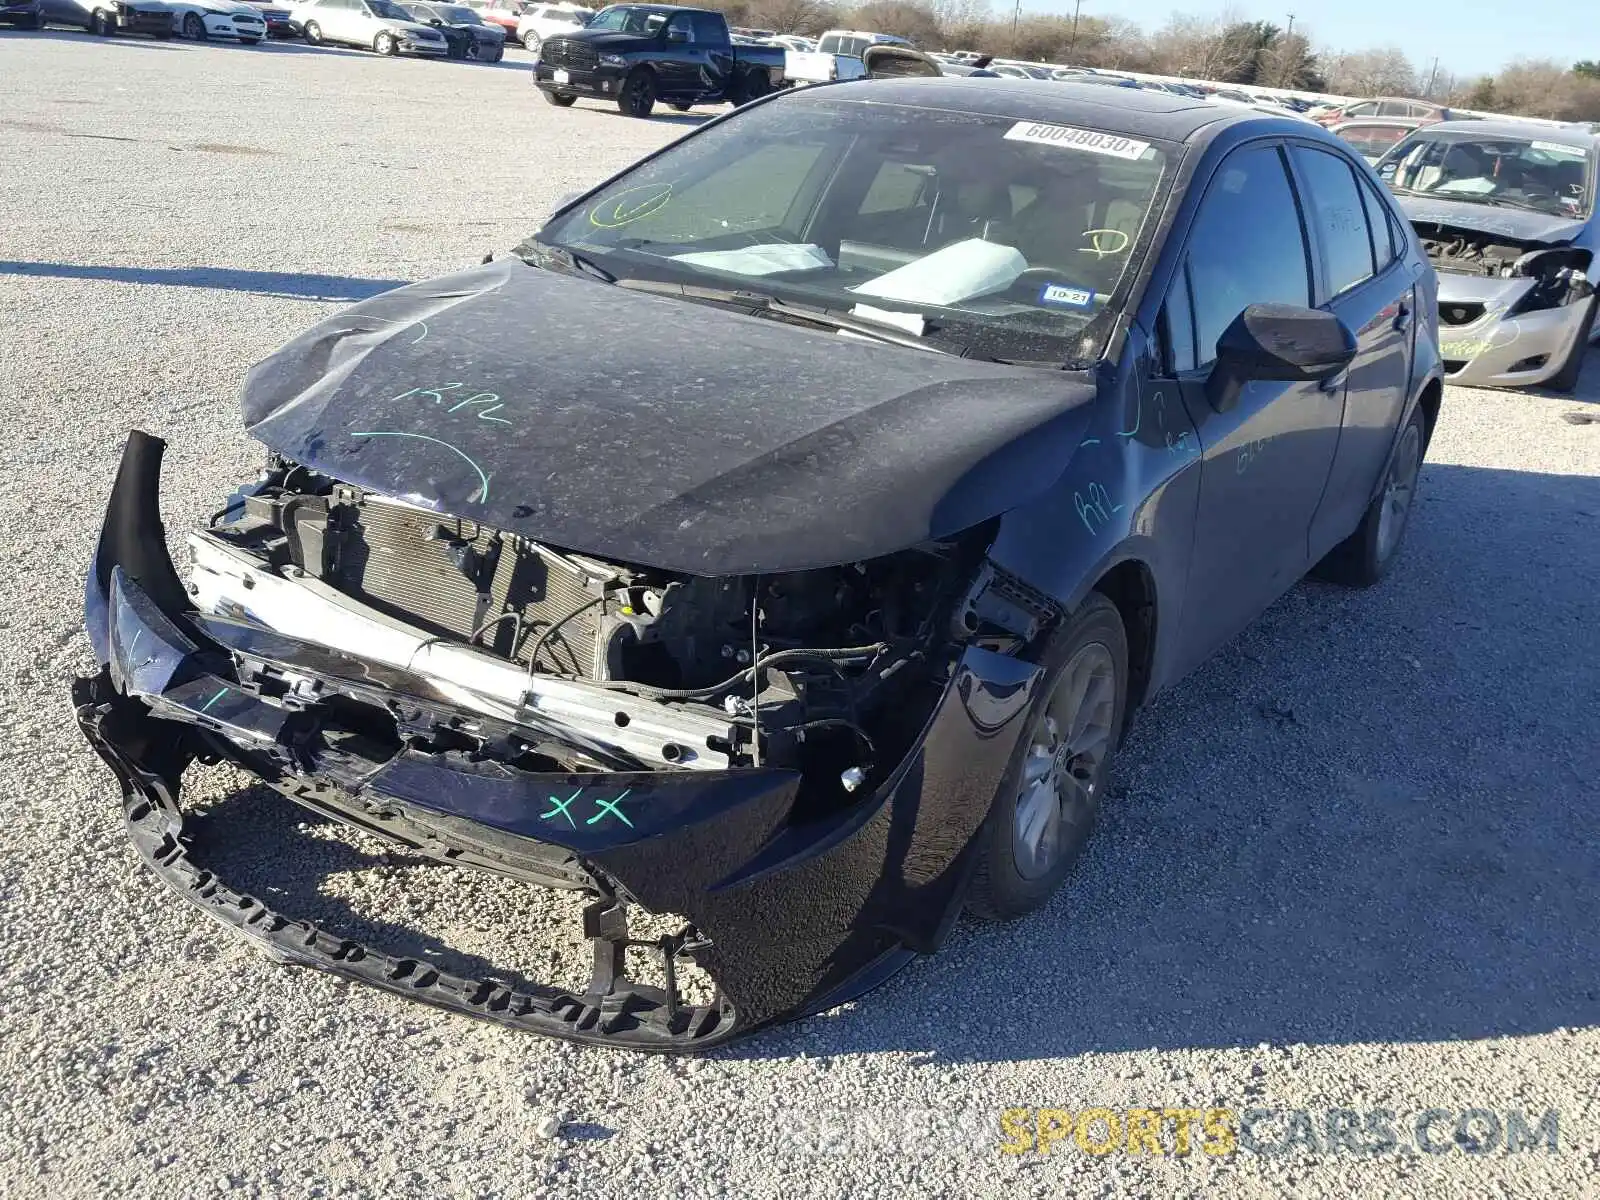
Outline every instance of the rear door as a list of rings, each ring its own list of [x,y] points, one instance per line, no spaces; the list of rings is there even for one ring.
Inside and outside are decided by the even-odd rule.
[[[1171,358],[1167,367],[1199,436],[1202,464],[1193,559],[1182,613],[1181,674],[1205,658],[1299,579],[1307,568],[1308,533],[1333,462],[1342,418],[1342,380],[1330,391],[1315,383],[1259,381],[1246,384],[1235,407],[1220,413],[1213,410],[1204,395],[1220,335],[1249,304],[1274,302],[1309,307],[1313,297],[1311,253],[1283,147],[1277,142],[1254,142],[1230,152],[1212,176],[1186,239],[1182,269],[1167,298],[1161,325]]]
[[[1414,317],[1413,280],[1404,267],[1386,207],[1354,162],[1333,148],[1296,142],[1289,151],[1303,197],[1315,255],[1317,305],[1338,315],[1357,337],[1357,353],[1344,381],[1342,430],[1327,489],[1310,532],[1310,551],[1313,562],[1356,527],[1384,466],[1410,379],[1411,336]]]

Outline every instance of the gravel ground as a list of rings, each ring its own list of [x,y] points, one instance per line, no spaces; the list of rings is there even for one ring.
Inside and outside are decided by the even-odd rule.
[[[536,97],[520,50],[498,67],[422,63],[284,44],[250,50],[55,33],[0,35],[0,397],[8,414],[0,492],[0,765],[8,807],[0,922],[0,1194],[512,1196],[1303,1195],[1600,1196],[1596,887],[1600,427],[1564,424],[1562,413],[1600,401],[1600,360],[1575,398],[1450,391],[1403,562],[1384,585],[1365,594],[1303,585],[1146,716],[1119,762],[1116,796],[1080,871],[1048,910],[1004,929],[961,925],[948,948],[858,1003],[698,1060],[665,1060],[567,1047],[444,1015],[318,974],[274,967],[161,890],[124,841],[110,778],[71,725],[66,681],[92,661],[79,626],[80,583],[125,428],[140,424],[171,441],[163,502],[171,530],[199,521],[259,457],[239,429],[233,396],[246,366],[339,303],[469,263],[529,230],[557,196],[678,135],[688,118],[633,122],[592,106],[559,112]],[[562,907],[541,894],[463,878],[317,826],[291,857],[297,818],[221,770],[196,782],[211,846],[284,908],[428,950],[443,942],[535,972],[560,959]],[[1065,1140],[1049,1156],[1000,1154],[999,1109],[1147,1106],[1323,1109],[1389,1108],[1406,1117],[1430,1108],[1559,1111],[1559,1152],[1331,1153],[1091,1156]]]

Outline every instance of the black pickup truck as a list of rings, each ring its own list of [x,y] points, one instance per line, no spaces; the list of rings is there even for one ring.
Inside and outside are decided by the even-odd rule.
[[[548,102],[565,108],[581,96],[614,101],[625,116],[648,117],[658,99],[683,112],[695,104],[742,103],[767,94],[784,83],[785,50],[780,47],[733,45],[724,15],[716,11],[655,4],[622,4],[602,9],[585,28],[544,40],[535,67],[535,81]]]

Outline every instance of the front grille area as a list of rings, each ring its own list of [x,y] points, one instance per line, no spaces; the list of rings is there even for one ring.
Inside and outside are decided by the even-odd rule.
[[[390,503],[368,500],[346,506],[331,582],[372,606],[437,633],[465,639],[477,628],[506,611],[522,612],[521,629],[510,617],[483,631],[479,645],[525,663],[537,639],[554,622],[563,621],[539,651],[542,668],[593,678],[600,611],[598,604],[564,621],[578,606],[601,595],[600,590],[520,539],[471,522],[441,518]],[[468,571],[487,584],[488,605],[480,604],[478,589]]]
[[[1484,315],[1485,305],[1480,302],[1446,302],[1439,305],[1440,324],[1448,326],[1457,326],[1470,324],[1478,320]]]
[[[598,62],[598,54],[592,47],[585,43],[558,37],[543,42],[540,49],[539,57],[542,62],[555,67],[584,70],[592,69]]]

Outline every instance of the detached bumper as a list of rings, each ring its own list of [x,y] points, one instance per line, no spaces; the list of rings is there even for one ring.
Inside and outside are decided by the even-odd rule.
[[[873,986],[917,953],[936,950],[960,909],[972,843],[1022,727],[1038,673],[1025,663],[974,649],[961,661],[911,752],[870,796],[824,819],[798,819],[801,778],[785,769],[544,774],[482,756],[407,748],[365,757],[331,734],[351,704],[438,705],[424,682],[392,669],[362,672],[356,659],[249,624],[185,611],[185,592],[166,556],[155,502],[162,443],[135,432],[124,455],[86,592],[86,619],[103,669],[72,686],[80,726],[121,782],[127,830],[146,864],[181,896],[286,962],[312,966],[433,1005],[522,1029],[582,1041],[661,1050],[704,1049],[777,1019],[831,1007]],[[584,889],[596,897],[583,914],[594,958],[589,985],[581,991],[541,986],[519,992],[491,979],[467,979],[333,935],[234,890],[188,855],[179,800],[183,771],[198,755],[234,761],[298,803],[437,857],[504,876]],[[651,940],[630,939],[626,919],[631,907],[683,918],[680,932]],[[703,969],[717,987],[714,1000],[688,1004],[674,982],[684,963]],[[627,976],[624,952],[632,946],[656,954],[665,983],[646,985]],[[292,695],[267,695],[259,685],[263,670],[304,681]]]

